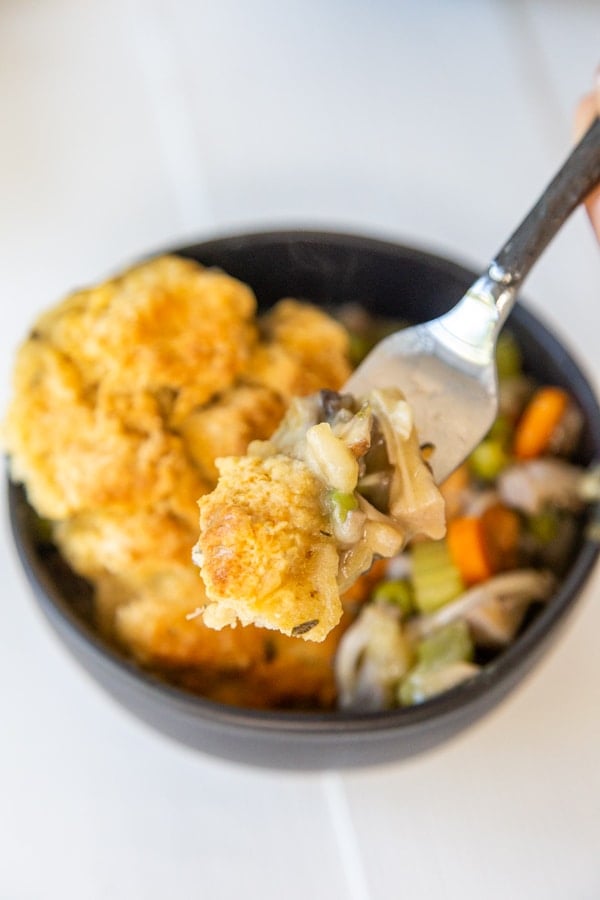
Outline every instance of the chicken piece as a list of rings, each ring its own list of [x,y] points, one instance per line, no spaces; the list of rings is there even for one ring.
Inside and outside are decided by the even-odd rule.
[[[335,542],[328,526],[328,518],[321,509],[323,485],[301,461],[278,455],[263,460],[255,457],[232,457],[217,460],[220,477],[216,490],[199,501],[201,534],[197,547],[209,603],[204,612],[204,622],[214,629],[235,624],[238,619],[244,625],[255,624],[312,640],[322,640],[340,620],[342,611],[337,584],[338,557]]]
[[[248,366],[246,377],[253,382],[261,384],[289,400],[293,397],[306,395],[324,388],[338,390],[349,377],[351,371],[349,363],[349,339],[346,330],[337,322],[316,307],[290,299],[284,299],[260,320],[262,339],[256,346]]]
[[[584,502],[578,491],[582,473],[580,467],[566,461],[549,456],[516,463],[503,470],[498,479],[498,490],[501,500],[508,506],[530,515],[536,515],[542,512],[544,508],[551,507],[579,512],[583,506]]]

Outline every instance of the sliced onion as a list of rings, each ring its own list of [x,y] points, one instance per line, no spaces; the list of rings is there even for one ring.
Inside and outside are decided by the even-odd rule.
[[[343,708],[380,709],[389,706],[393,699],[393,690],[410,665],[410,650],[403,634],[398,610],[388,606],[370,605],[364,608],[355,623],[348,629],[340,641],[335,660],[335,672],[340,704]]]
[[[421,670],[416,669],[409,675],[411,694],[411,704],[419,703],[446,691],[477,675],[481,668],[476,664],[464,661],[457,661],[441,667]]]

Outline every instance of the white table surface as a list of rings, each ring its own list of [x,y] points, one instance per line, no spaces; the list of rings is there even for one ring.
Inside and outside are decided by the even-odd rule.
[[[225,231],[283,225],[333,226],[397,238],[483,266],[568,151],[572,109],[600,59],[600,4],[595,0],[422,0],[418,3],[345,0],[219,0],[4,0],[0,5],[0,402],[5,409],[13,352],[36,313],[73,287],[96,280],[147,251]],[[451,743],[407,763],[345,773],[281,774],[234,766],[193,753],[155,734],[120,709],[71,661],[40,617],[18,566],[3,519],[1,548],[0,691],[0,900],[162,900],[166,898],[412,898],[594,900],[600,896],[600,577],[597,571],[561,639],[522,686],[496,710]],[[582,212],[564,230],[532,275],[527,292],[533,306],[577,351],[597,386],[599,378],[600,254]]]

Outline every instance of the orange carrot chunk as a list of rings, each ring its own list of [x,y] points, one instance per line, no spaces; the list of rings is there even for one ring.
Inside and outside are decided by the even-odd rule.
[[[522,460],[535,458],[543,454],[550,444],[552,437],[562,418],[569,402],[569,395],[559,387],[546,386],[540,388],[536,391],[526,407],[515,429],[513,451],[516,458]]]
[[[487,557],[494,572],[515,568],[518,564],[518,553],[520,533],[521,529],[519,515],[513,510],[508,508],[502,504],[498,503],[487,508],[483,513],[481,518]]]
[[[447,544],[453,561],[459,570],[464,581],[468,585],[472,585],[488,579],[493,574],[493,570],[486,545],[485,529],[481,518],[468,516],[464,516],[453,519],[448,523],[447,536]]]

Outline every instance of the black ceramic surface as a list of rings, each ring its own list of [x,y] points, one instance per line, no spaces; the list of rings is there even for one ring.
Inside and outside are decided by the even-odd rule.
[[[567,574],[553,598],[512,644],[474,680],[416,707],[370,714],[271,712],[240,709],[217,704],[169,685],[141,669],[105,642],[93,627],[91,589],[71,573],[51,548],[37,545],[31,513],[21,486],[9,485],[10,516],[16,546],[38,602],[53,628],[81,664],[113,697],[142,720],[175,739],[200,750],[230,760],[264,766],[304,769],[365,765],[403,758],[431,747],[451,737],[493,707],[536,662],[575,603],[597,557],[598,545],[583,540]],[[295,296],[328,306],[356,301],[376,313],[418,322],[438,315],[456,302],[477,274],[441,258],[414,249],[362,237],[298,231],[227,237],[172,251],[221,268],[251,285],[263,307],[285,296]],[[585,413],[586,428],[580,450],[581,463],[600,458],[600,410],[586,378],[565,347],[523,306],[517,303],[509,322],[523,350],[529,369],[539,380],[566,386]]]

